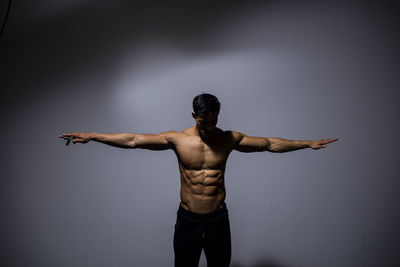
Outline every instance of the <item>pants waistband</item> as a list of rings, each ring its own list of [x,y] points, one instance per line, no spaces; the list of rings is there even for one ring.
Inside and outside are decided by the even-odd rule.
[[[226,203],[225,202],[222,207],[210,213],[205,213],[203,214],[197,213],[187,210],[180,205],[179,206],[178,213],[179,213],[194,217],[201,219],[203,218],[207,218],[219,215],[224,213],[228,211],[227,208]]]

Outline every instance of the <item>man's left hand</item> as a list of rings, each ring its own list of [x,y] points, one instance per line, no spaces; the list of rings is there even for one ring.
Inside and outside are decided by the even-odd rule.
[[[339,139],[337,138],[333,138],[331,139],[326,139],[316,140],[312,140],[310,143],[310,148],[315,149],[325,148],[327,147],[326,144],[337,141]]]

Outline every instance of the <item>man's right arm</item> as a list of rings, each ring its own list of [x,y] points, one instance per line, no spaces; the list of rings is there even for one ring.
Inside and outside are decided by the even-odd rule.
[[[110,134],[91,132],[87,133],[81,132],[76,132],[68,134],[63,134],[58,137],[63,138],[71,138],[73,143],[87,143],[90,141],[95,141],[109,145],[122,148],[140,148],[154,150],[164,150],[172,148],[171,136],[177,133],[173,131],[169,131],[158,134],[147,134],[125,133],[118,133]]]

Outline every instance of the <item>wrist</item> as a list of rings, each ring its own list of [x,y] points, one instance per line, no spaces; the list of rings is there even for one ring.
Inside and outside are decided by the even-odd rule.
[[[303,143],[304,141],[305,148],[311,148],[311,140],[304,140]]]
[[[88,138],[89,140],[88,141],[94,140],[92,141],[97,141],[98,135],[98,134],[94,132],[90,132],[89,134],[88,132]]]

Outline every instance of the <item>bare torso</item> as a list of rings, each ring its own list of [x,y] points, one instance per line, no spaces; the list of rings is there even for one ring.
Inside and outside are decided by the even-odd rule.
[[[216,133],[205,140],[196,135],[195,126],[170,136],[170,140],[174,145],[174,150],[178,158],[181,183],[180,195],[181,199],[181,206],[186,209],[196,213],[209,213],[223,207],[226,194],[224,176],[227,159],[235,144],[235,139],[230,131],[223,131],[217,128]]]

